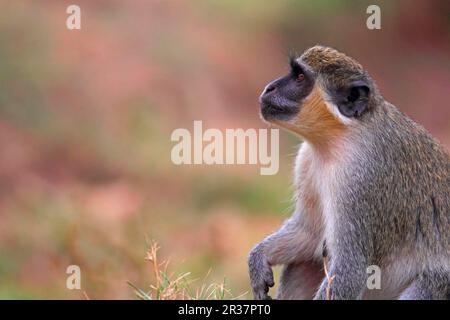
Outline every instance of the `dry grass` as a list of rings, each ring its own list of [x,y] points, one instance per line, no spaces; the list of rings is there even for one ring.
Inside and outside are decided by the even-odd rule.
[[[177,274],[169,272],[169,260],[165,260],[159,261],[158,252],[160,248],[156,242],[152,242],[147,252],[145,260],[149,261],[153,275],[153,283],[150,284],[150,289],[145,291],[128,282],[128,283],[135,291],[136,296],[140,299],[147,300],[213,300],[238,299],[246,295],[247,291],[237,296],[233,295],[226,283],[226,278],[220,283],[213,282],[208,284],[207,279],[210,273],[209,271],[199,285],[196,285],[199,279],[190,279],[191,272]]]
[[[328,260],[326,256],[323,259],[323,263],[325,275],[327,279],[326,296],[326,300],[330,300],[332,299],[331,292],[331,287],[335,277],[335,275],[330,276],[330,275],[327,268]]]

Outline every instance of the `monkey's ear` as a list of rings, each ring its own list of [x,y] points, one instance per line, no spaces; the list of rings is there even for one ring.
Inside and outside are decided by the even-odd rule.
[[[339,110],[344,116],[351,117],[358,117],[367,109],[369,98],[370,93],[370,89],[366,82],[362,81],[355,81],[345,88],[340,91],[337,105]]]

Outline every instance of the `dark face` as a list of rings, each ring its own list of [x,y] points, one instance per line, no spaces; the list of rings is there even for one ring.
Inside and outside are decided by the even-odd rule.
[[[276,79],[267,85],[260,97],[261,113],[262,117],[267,121],[276,120],[288,120],[296,116],[300,110],[302,102],[311,92],[314,86],[315,81],[312,73],[306,66],[301,64],[296,59],[291,59],[290,66],[290,73],[283,77]]]
[[[292,119],[301,111],[305,98],[309,96],[315,86],[316,76],[307,65],[300,61],[291,58],[290,67],[290,72],[285,76],[275,80],[267,85],[260,97],[261,114],[265,121],[287,121]],[[339,72],[335,71],[325,76],[331,81],[328,81],[327,94],[343,116],[350,118],[356,118],[361,116],[367,109],[370,96],[370,87],[367,80],[363,74],[349,72],[345,75],[345,70],[339,70]],[[333,80],[335,75],[342,77],[343,73],[349,81]]]

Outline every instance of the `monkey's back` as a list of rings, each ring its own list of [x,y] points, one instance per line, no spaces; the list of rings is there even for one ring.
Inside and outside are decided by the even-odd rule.
[[[384,110],[372,118],[365,131],[361,133],[361,151],[350,166],[348,186],[353,194],[350,198],[370,204],[369,212],[364,214],[375,215],[375,219],[367,217],[371,225],[366,227],[374,239],[374,257],[381,260],[392,255],[392,248],[399,248],[398,244],[405,244],[403,250],[410,250],[423,253],[424,264],[438,256],[448,258],[450,253],[450,157],[446,149],[423,128],[391,105],[386,102]]]

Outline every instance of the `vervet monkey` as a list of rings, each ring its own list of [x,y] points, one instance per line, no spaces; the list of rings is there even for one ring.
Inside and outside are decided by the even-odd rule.
[[[269,287],[274,285],[272,265],[284,265],[277,298],[282,299],[450,299],[450,157],[446,150],[424,128],[413,121],[384,99],[369,75],[359,63],[342,53],[328,47],[316,46],[305,51],[299,58],[291,60],[289,73],[267,85],[260,97],[261,115],[264,120],[295,133],[304,139],[296,157],[295,172],[295,211],[280,229],[255,246],[249,256],[249,270],[254,299],[267,299]],[[381,269],[381,288],[369,290],[366,283],[368,277],[367,268],[375,264]],[[325,277],[322,258],[324,243],[328,254],[327,268],[332,281]]]

